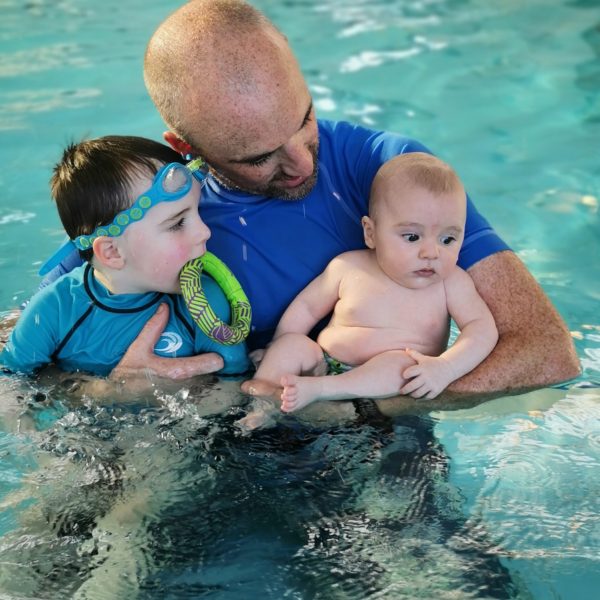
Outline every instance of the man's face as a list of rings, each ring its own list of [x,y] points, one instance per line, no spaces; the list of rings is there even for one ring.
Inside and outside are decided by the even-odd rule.
[[[204,83],[193,97],[199,99],[188,108],[187,141],[210,166],[215,177],[226,186],[263,196],[294,200],[305,197],[313,188],[317,178],[318,129],[311,97],[298,65],[285,41],[279,36],[272,36],[269,40],[271,54],[252,70],[249,76],[239,82],[233,78],[218,78],[212,86]]]
[[[307,93],[305,101],[287,109],[282,113],[270,115],[269,124],[257,129],[257,119],[248,115],[248,119],[252,119],[252,126],[245,137],[246,124],[242,119],[237,128],[238,144],[222,144],[214,150],[204,147],[203,155],[216,179],[227,187],[258,195],[289,200],[295,200],[305,197],[315,185],[318,168],[318,131],[316,119],[311,100]]]
[[[282,127],[282,135],[269,139],[265,137],[259,141],[250,152],[234,152],[232,156],[227,157],[220,153],[214,156],[205,156],[216,179],[228,187],[263,196],[288,200],[295,200],[305,197],[315,185],[318,168],[318,133],[316,119],[311,102],[303,113],[297,113],[293,121],[283,118],[288,127]]]

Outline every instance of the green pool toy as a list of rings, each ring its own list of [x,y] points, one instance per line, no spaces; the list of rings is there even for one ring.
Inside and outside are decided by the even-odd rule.
[[[251,308],[247,297],[237,279],[225,264],[212,253],[206,251],[204,255],[185,264],[180,273],[180,283],[182,294],[189,311],[195,322],[204,333],[212,339],[224,345],[233,345],[243,341],[249,335],[251,319]],[[219,319],[210,306],[201,285],[201,277],[202,269],[213,278],[223,291],[231,307],[231,325],[226,323]]]

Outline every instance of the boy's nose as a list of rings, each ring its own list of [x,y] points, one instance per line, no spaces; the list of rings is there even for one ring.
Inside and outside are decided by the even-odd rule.
[[[197,232],[196,237],[199,243],[204,243],[210,239],[211,235],[211,231],[201,218],[202,217],[198,216],[199,226]]]

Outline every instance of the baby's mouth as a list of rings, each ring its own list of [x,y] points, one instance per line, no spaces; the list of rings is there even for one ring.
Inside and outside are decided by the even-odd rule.
[[[434,275],[436,270],[428,268],[424,268],[426,269],[421,269],[415,272],[419,277],[430,277]]]

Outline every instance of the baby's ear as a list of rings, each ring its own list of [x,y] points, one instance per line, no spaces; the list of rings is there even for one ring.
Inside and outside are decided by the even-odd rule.
[[[375,248],[374,231],[374,224],[371,218],[367,216],[363,216],[361,220],[363,231],[365,243],[368,248],[373,249]]]
[[[93,249],[95,261],[100,265],[113,269],[119,270],[123,268],[125,264],[124,258],[122,256],[115,238],[104,236],[100,236],[93,241]]]

